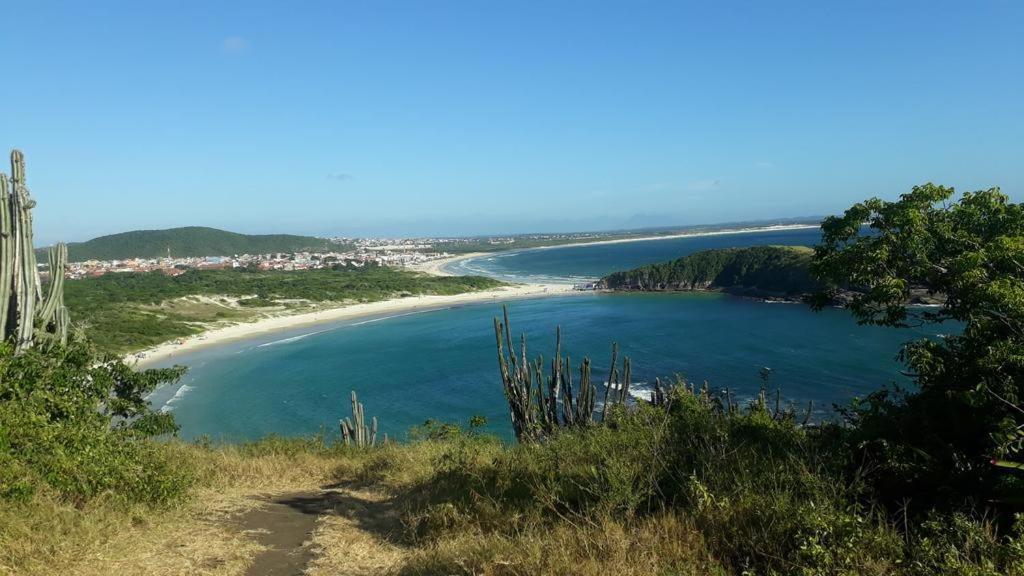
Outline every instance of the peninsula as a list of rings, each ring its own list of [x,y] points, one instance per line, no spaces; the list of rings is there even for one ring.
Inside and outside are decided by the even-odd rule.
[[[819,289],[820,285],[809,273],[814,250],[801,246],[757,246],[745,248],[732,248],[701,251],[672,261],[644,266],[611,274],[601,279],[597,284],[598,289],[617,291],[721,291],[760,298],[797,300]]]

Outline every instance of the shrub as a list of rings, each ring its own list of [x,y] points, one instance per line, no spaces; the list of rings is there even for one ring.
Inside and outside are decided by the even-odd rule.
[[[174,432],[176,428],[170,415],[152,412],[144,396],[158,385],[177,379],[183,371],[176,369],[149,370],[137,372],[118,359],[97,357],[85,343],[75,342],[66,347],[37,347],[16,355],[6,346],[0,347],[0,465],[0,497],[25,500],[43,485],[72,501],[81,502],[105,493],[129,502],[164,503],[180,495],[192,480],[189,467],[175,461],[165,446],[149,438]]]

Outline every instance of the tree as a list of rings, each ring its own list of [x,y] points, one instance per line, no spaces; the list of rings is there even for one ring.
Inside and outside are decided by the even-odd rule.
[[[948,324],[944,335],[909,342],[900,353],[917,390],[890,389],[875,393],[844,412],[854,429],[853,438],[874,470],[875,488],[894,501],[914,498],[925,501],[976,500],[992,497],[1006,478],[990,467],[989,459],[1001,456],[1007,438],[1014,436],[1024,396],[1024,206],[1012,203],[998,188],[966,193],[954,202],[954,189],[925,183],[891,203],[876,198],[854,205],[841,216],[828,218],[822,223],[823,238],[815,253],[812,271],[833,288],[820,294],[814,305],[820,308],[842,291],[852,295],[847,306],[860,323],[899,327]],[[929,309],[910,303],[924,292],[942,303]]]

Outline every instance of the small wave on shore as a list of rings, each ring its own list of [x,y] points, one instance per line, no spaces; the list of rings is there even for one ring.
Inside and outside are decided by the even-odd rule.
[[[360,321],[351,324],[348,326],[360,326],[374,323],[386,320],[430,312],[438,310],[444,310],[454,308],[452,307],[445,307],[429,310],[421,310],[399,314],[392,315]]]
[[[182,384],[171,398],[167,400],[159,410],[161,412],[168,412],[173,410],[173,404],[179,400],[189,392],[193,390],[194,388],[186,384]]]
[[[329,330],[320,330],[291,337],[260,344],[255,347],[260,348],[284,344],[301,340],[310,336],[326,332]]]

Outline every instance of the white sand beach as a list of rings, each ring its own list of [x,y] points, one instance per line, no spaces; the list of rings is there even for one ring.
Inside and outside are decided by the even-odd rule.
[[[512,284],[490,290],[452,295],[428,295],[398,298],[368,303],[347,305],[299,314],[284,314],[209,330],[197,335],[179,339],[128,355],[128,360],[135,360],[141,366],[169,359],[190,351],[271,332],[371,315],[382,315],[440,308],[452,305],[536,297],[574,294],[571,284]],[[738,229],[732,229],[574,243],[533,249],[545,249],[672,239],[677,238],[816,228],[815,225],[794,224]],[[444,268],[453,263],[493,253],[476,252],[458,255],[413,265],[409,269],[440,276],[451,276]]]
[[[270,317],[214,329],[195,336],[178,339],[141,351],[141,358],[135,354],[128,355],[129,360],[137,359],[137,365],[141,367],[199,349],[267,333],[305,326],[367,316],[435,309],[454,305],[545,296],[562,296],[576,294],[568,284],[521,284],[501,287],[489,290],[452,295],[428,295],[399,298],[360,304],[355,304],[305,313]]]
[[[662,240],[739,234],[819,228],[819,224],[782,224],[778,225],[706,231],[683,232],[674,234],[622,238],[605,240],[587,241],[532,248],[529,250],[546,250],[550,249],[602,245]],[[481,254],[466,255],[466,258],[482,255]],[[463,259],[463,257],[453,258],[452,261]]]
[[[494,253],[478,252],[473,252],[429,261],[408,266],[409,269],[427,273],[438,276],[452,276],[452,274],[444,269],[450,264],[460,261],[487,255]]]
[[[520,249],[523,250],[543,250],[601,245],[701,237],[750,233],[810,229],[820,227],[816,224],[782,224],[778,225],[705,231],[684,232],[673,234],[633,237],[591,241],[587,241]],[[410,269],[441,276],[449,276],[454,275],[444,269],[450,264],[483,256],[493,255],[501,252],[473,252],[429,261],[409,266]]]

